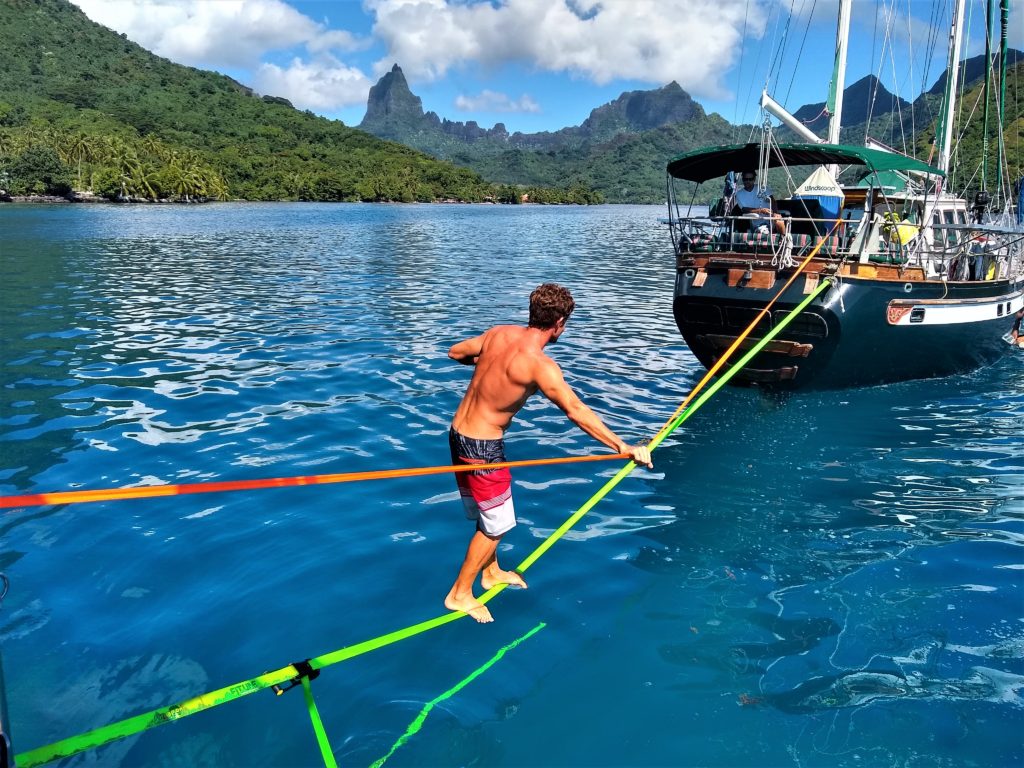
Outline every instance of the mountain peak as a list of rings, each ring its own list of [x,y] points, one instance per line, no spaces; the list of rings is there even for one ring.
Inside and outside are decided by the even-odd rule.
[[[868,74],[844,89],[843,112],[843,123],[848,126],[862,124],[871,116],[875,118],[900,110],[907,109],[912,105],[888,91],[874,74]],[[828,124],[829,118],[825,111],[825,101],[806,105],[793,112],[793,116],[804,123],[811,130],[817,132],[823,130]]]
[[[675,80],[661,88],[652,90],[624,92],[615,100],[593,110],[580,128],[593,139],[606,140],[621,132],[640,132],[671,124],[682,123],[704,117],[704,111]]]
[[[367,129],[367,126],[395,120],[421,120],[424,116],[421,99],[412,93],[402,70],[396,62],[390,70],[370,89],[367,104],[367,111],[360,127]]]

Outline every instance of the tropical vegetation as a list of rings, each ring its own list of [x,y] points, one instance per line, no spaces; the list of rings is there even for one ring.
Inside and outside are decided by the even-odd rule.
[[[495,201],[506,191],[477,173],[293,107],[285,99],[257,94],[226,76],[173,64],[92,21],[67,0],[1,0],[0,5],[0,38],[5,42],[0,73],[0,188],[11,194],[64,194],[71,190],[88,191],[105,198],[186,201],[216,199],[336,201]],[[557,189],[524,189],[508,198],[553,202],[596,202],[600,197],[578,185]]]

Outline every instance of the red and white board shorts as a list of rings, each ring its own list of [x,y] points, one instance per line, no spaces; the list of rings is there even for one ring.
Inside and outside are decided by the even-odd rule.
[[[494,538],[502,536],[516,525],[511,489],[511,471],[507,468],[456,473],[456,479],[467,518],[476,521],[478,529],[488,536]],[[506,461],[504,453],[504,439],[480,439],[465,437],[451,427],[449,434],[452,465],[475,464],[486,464]]]

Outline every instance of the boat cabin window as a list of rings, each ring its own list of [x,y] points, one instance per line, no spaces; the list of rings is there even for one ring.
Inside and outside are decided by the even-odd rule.
[[[955,215],[957,214],[952,210],[946,210],[933,212],[932,224],[934,232],[934,239],[935,245],[945,247],[954,246],[958,243],[959,239],[958,231],[942,225],[952,225],[956,224]]]
[[[945,229],[945,240],[948,245],[956,245],[958,241],[958,234],[957,230],[951,229]],[[943,211],[944,223],[949,224],[955,224],[955,212],[951,210]]]

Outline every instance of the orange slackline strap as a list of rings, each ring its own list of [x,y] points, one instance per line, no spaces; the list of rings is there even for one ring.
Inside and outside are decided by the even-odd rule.
[[[400,469],[231,481],[213,481],[209,482],[61,492],[12,496],[0,496],[0,508],[7,508],[172,496],[190,494],[338,483],[519,467],[600,461],[631,458],[629,453],[608,454],[564,457],[478,464],[406,468]]]
[[[684,399],[680,405],[659,430],[652,442],[660,437],[680,414],[685,410],[692,400],[721,368],[725,365],[736,350],[767,314],[771,308],[803,271],[829,237],[838,229],[841,222],[837,221],[826,237],[821,239],[813,248],[796,270],[783,286],[735,340]]]
[[[442,466],[348,473],[232,481],[221,481],[85,491],[60,492],[11,496],[0,496],[0,509],[7,508],[170,496],[200,493],[287,487],[418,476],[469,471],[630,458],[630,453],[540,459],[477,465]],[[836,222],[828,236],[815,245],[777,294],[771,299],[692,390],[659,430],[651,442],[657,441],[710,380],[728,361],[734,353],[816,255],[828,237],[836,231],[841,222]]]

